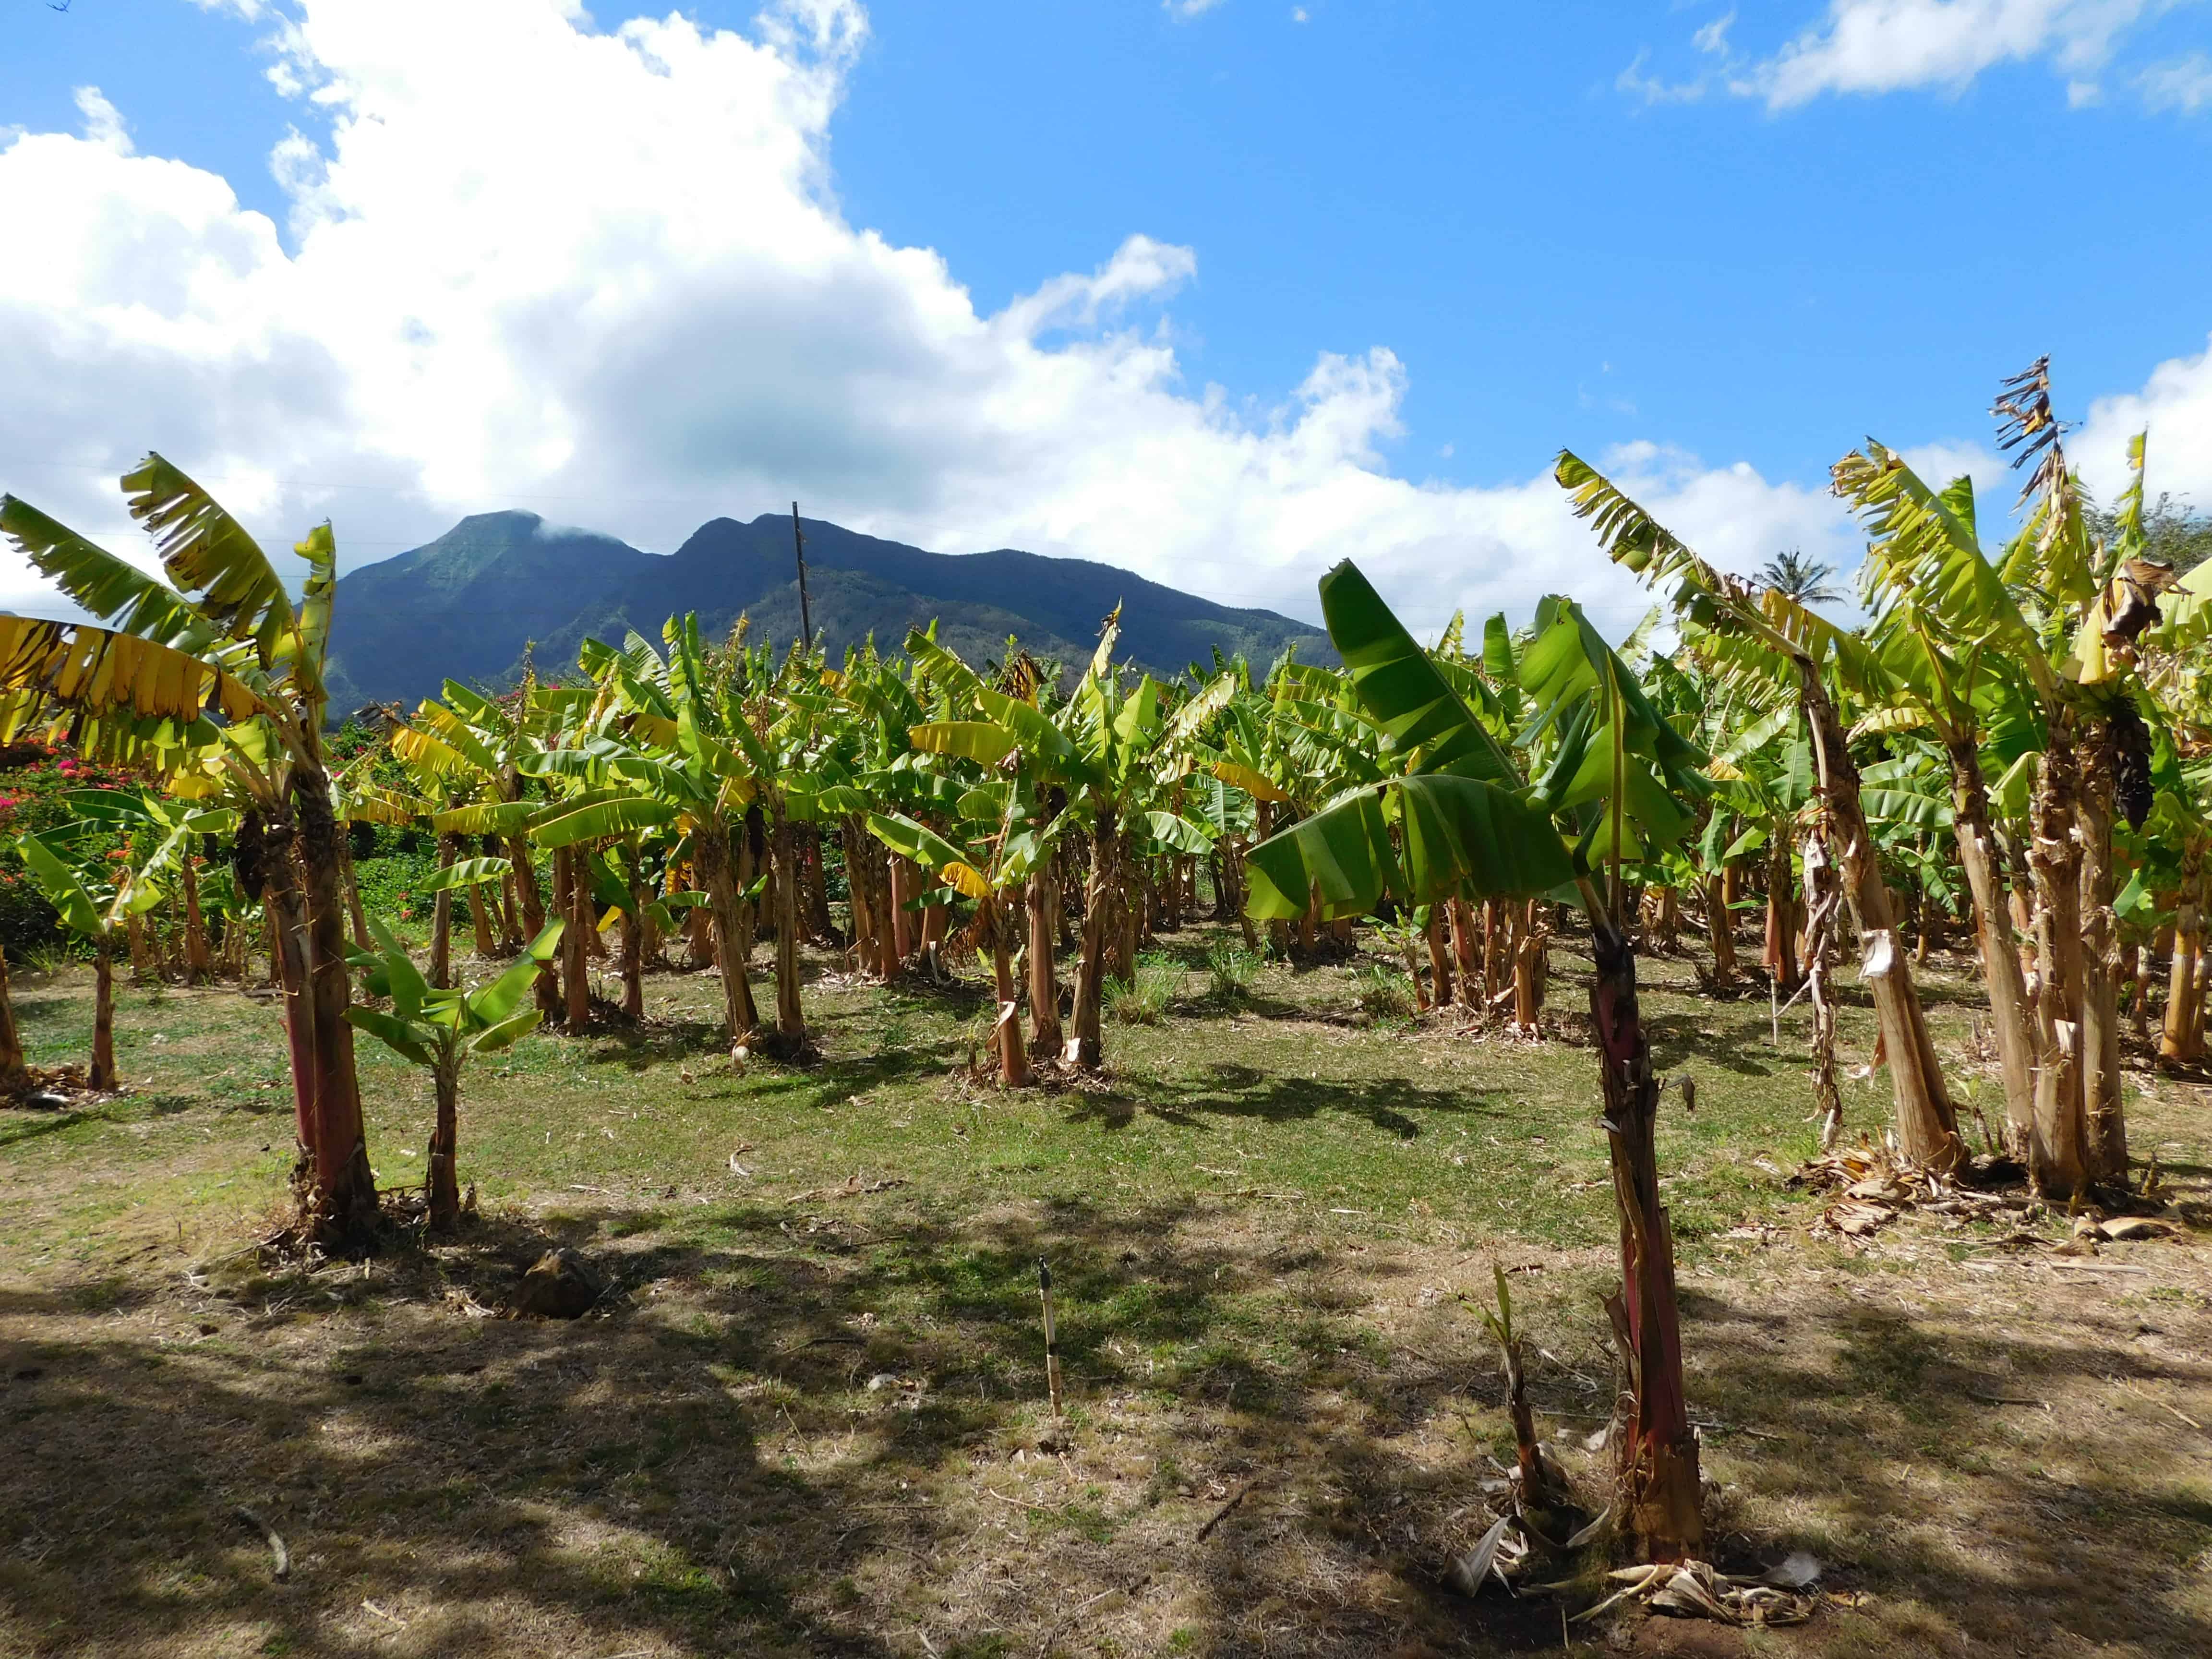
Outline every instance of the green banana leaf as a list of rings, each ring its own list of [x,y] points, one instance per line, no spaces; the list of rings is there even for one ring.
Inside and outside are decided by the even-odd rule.
[[[508,859],[499,857],[476,857],[460,860],[437,871],[422,884],[422,892],[431,893],[464,888],[501,879],[511,872],[513,866]]]

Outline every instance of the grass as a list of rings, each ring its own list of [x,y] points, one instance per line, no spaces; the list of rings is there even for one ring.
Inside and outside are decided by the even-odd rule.
[[[1462,1296],[1486,1301],[1503,1265],[1559,1456],[1593,1493],[1603,1471],[1582,1443],[1613,1393],[1597,1298],[1611,1279],[1615,1230],[1571,939],[1555,953],[1549,1042],[1474,1038],[1439,1017],[1375,1021],[1361,1006],[1364,968],[1251,965],[1231,998],[1215,971],[1233,933],[1164,935],[1158,1021],[1114,1026],[1101,1085],[1006,1095],[966,1074],[982,983],[878,990],[818,975],[807,998],[823,1059],[810,1070],[719,1065],[711,976],[655,975],[645,1030],[536,1037],[472,1071],[462,1105],[461,1176],[479,1184],[485,1219],[461,1245],[307,1271],[265,1268],[241,1249],[283,1204],[291,1116],[276,1010],[231,991],[120,991],[117,1048],[131,1094],[76,1114],[0,1113],[1,1654],[1488,1654],[1559,1645],[1557,1606],[1449,1596],[1442,1564],[1481,1530],[1478,1480],[1510,1444],[1492,1347]],[[1647,963],[1644,1009],[1661,1069],[1697,1077],[1698,1111],[1664,1113],[1659,1149],[1680,1253],[1686,1353],[1727,1553],[1812,1549],[1865,1605],[1748,1648],[1733,1633],[1661,1623],[1632,1632],[1641,1650],[1958,1655],[2186,1652],[2212,1615],[2212,1441],[2173,1415],[2212,1424],[2212,1279],[2191,1242],[2113,1246],[2097,1271],[2061,1271],[1984,1226],[1912,1220],[1852,1252],[1807,1234],[1819,1208],[1780,1178],[1813,1151],[1801,1013],[1695,999],[1687,961]],[[362,1044],[373,1158],[386,1185],[419,1182],[432,1101],[415,1068]],[[2212,1177],[2202,1088],[2144,1076],[2129,1100],[2135,1143],[2191,1198]],[[550,1243],[580,1249],[615,1285],[599,1314],[570,1327],[483,1317]],[[80,1060],[90,1024],[88,971],[18,988],[33,1060]],[[1035,1261],[1052,1261],[1072,1444],[1048,1452]],[[1938,975],[1929,988],[1939,1047],[1964,1048],[1972,988]],[[296,1565],[279,1587],[239,1504],[283,1531]],[[1880,1080],[1846,1085],[1854,1129],[1887,1116]],[[1871,1018],[1844,1008],[1846,1056],[1865,1059]]]
[[[1208,976],[1209,995],[1218,1003],[1231,1006],[1249,995],[1265,963],[1261,954],[1234,935],[1225,932],[1208,940],[1204,950],[1204,967]]]
[[[1162,952],[1139,952],[1137,957],[1131,978],[1109,981],[1106,988],[1105,1009],[1109,1017],[1124,1024],[1157,1025],[1163,1021],[1184,979],[1184,965],[1174,957]]]

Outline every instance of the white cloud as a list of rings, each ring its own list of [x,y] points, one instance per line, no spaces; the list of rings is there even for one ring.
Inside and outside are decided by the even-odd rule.
[[[2146,483],[2152,497],[2164,491],[2189,497],[2198,509],[2212,508],[2212,338],[2203,353],[2161,362],[2140,391],[2095,398],[2082,429],[2069,441],[2069,453],[2094,489],[2107,500],[2125,483],[2125,445],[2137,432],[2146,432]]]
[[[1919,87],[1960,91],[1984,71],[2004,63],[2045,59],[2079,84],[2106,62],[2116,40],[2130,28],[2172,3],[2172,0],[1830,0],[1826,20],[1800,34],[1771,59],[1747,67],[1733,83],[1735,90],[1760,96],[1775,109],[1799,105],[1829,93],[1878,94]]]
[[[1222,3],[1222,0],[1162,0],[1163,9],[1179,18],[1187,19],[1197,17]]]
[[[134,150],[125,121],[118,111],[96,86],[85,86],[74,89],[74,102],[85,124],[86,142],[120,155],[130,155]]]
[[[1738,14],[1732,9],[1699,27],[1692,35],[1692,45],[1700,54],[1711,60],[1696,76],[1675,83],[1643,73],[1650,54],[1644,50],[1616,77],[1615,88],[1637,97],[1648,105],[1668,102],[1692,102],[1700,100],[1717,84],[1726,82],[1739,64],[1727,35]]]
[[[291,247],[215,173],[117,146],[121,125],[85,110],[90,136],[21,134],[0,149],[0,213],[41,258],[0,262],[0,483],[123,549],[134,545],[112,481],[148,445],[196,471],[276,547],[330,514],[350,566],[430,538],[465,512],[523,506],[665,551],[713,514],[750,514],[799,498],[809,513],[946,551],[1008,545],[1102,559],[1221,599],[1315,614],[1313,580],[1337,558],[1356,557],[1419,626],[1571,591],[1609,623],[1626,624],[1647,600],[1598,553],[1540,466],[1497,487],[1462,488],[1393,476],[1408,371],[1388,349],[1321,356],[1296,391],[1273,404],[1186,383],[1163,304],[1197,272],[1193,251],[1133,234],[1091,273],[1048,276],[1000,312],[982,315],[940,256],[848,224],[830,191],[827,143],[865,14],[836,0],[782,5],[754,37],[703,31],[679,15],[587,32],[562,0],[306,0],[277,14],[285,70],[332,125],[327,145],[288,137],[272,159],[290,204]],[[1595,458],[1711,556],[1742,570],[1791,545],[1850,565],[1849,526],[1821,483],[1778,483],[1647,443]],[[36,584],[17,562],[0,568],[0,598],[27,600]]]
[[[2137,76],[2136,84],[2148,106],[2154,110],[2172,109],[2192,114],[2212,105],[2212,58],[2201,52],[2154,65]]]
[[[2069,386],[2063,363],[2054,364],[2054,402],[2069,427],[2065,440],[2068,457],[2097,500],[2110,503],[2128,483],[2127,446],[2137,434],[2146,434],[2146,483],[2153,499],[2163,492],[2186,498],[2199,509],[2212,507],[2212,338],[2204,352],[2161,362],[2139,391],[2090,398],[2085,417],[2080,389]],[[2014,511],[2025,477],[1986,441],[1949,439],[1899,447],[1905,460],[1923,478],[1938,485],[1966,473],[1974,479],[1979,528],[1986,541],[2001,541],[2019,525]]]

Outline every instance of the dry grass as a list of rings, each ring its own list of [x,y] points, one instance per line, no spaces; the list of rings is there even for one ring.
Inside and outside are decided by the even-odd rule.
[[[1366,1024],[1349,969],[1266,970],[1234,1004],[1203,996],[1203,936],[1191,934],[1188,982],[1162,1026],[1116,1029],[1109,1087],[1006,1097],[951,1078],[974,1028],[973,997],[816,986],[825,1061],[810,1072],[713,1070],[708,980],[656,979],[656,1025],[641,1033],[534,1040],[464,1099],[463,1170],[485,1182],[487,1219],[461,1246],[305,1272],[237,1254],[279,1199],[290,1109],[271,1010],[225,993],[130,994],[121,1019],[131,1098],[67,1119],[0,1113],[0,1654],[622,1655],[1483,1654],[1559,1648],[1557,1602],[1463,1601],[1438,1588],[1442,1563],[1481,1529],[1478,1479],[1508,1443],[1494,1357],[1457,1299],[1507,1267],[1561,1458],[1596,1490],[1601,1456],[1583,1448],[1612,1393],[1596,1310],[1611,1227],[1585,1051]],[[1686,1341],[1726,1552],[1814,1551],[1864,1606],[1765,1636],[1660,1621],[1576,1629],[1577,1645],[1685,1653],[2175,1655],[2198,1652],[2212,1620],[2212,1276],[2195,1241],[2130,1243],[2074,1267],[1979,1224],[1905,1220],[1855,1252],[1807,1235],[1819,1206],[1776,1179],[1810,1149],[1796,1026],[1771,1048],[1765,1005],[1693,1002],[1686,963],[1650,969],[1662,1063],[1698,1078],[1698,1117],[1672,1112],[1662,1152],[1683,1239]],[[568,1327],[487,1317],[538,1250],[576,1247],[617,1282],[599,1314]],[[2130,1104],[2136,1143],[2192,1198],[2212,1179],[2201,1088],[2161,1080]],[[428,1107],[411,1075],[364,1054],[379,1170],[395,1184],[418,1168]],[[1071,1408],[1066,1449],[1048,1451],[1034,1268],[1053,1259]],[[21,999],[36,1060],[68,1058],[86,1027],[84,988],[67,979]],[[241,1504],[282,1531],[295,1564],[281,1584]],[[1942,1042],[1964,1046],[1964,1004],[1936,1004]],[[1580,994],[1563,951],[1556,1006]]]

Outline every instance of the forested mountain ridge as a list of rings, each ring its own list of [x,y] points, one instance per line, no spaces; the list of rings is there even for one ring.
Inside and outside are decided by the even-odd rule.
[[[726,631],[741,612],[750,616],[755,639],[795,640],[801,628],[789,517],[767,513],[748,523],[720,517],[702,525],[671,556],[644,552],[608,535],[550,526],[535,513],[509,511],[470,516],[432,543],[349,574],[338,582],[330,678],[334,716],[372,702],[408,702],[435,693],[445,678],[497,686],[517,676],[526,643],[549,675],[573,666],[580,641],[592,635],[617,643],[629,629],[657,640],[669,615],[696,610],[709,636]],[[887,649],[934,618],[940,639],[974,661],[1002,655],[1009,635],[1036,657],[1080,664],[1093,648],[1101,619],[1122,605],[1121,652],[1159,674],[1242,651],[1261,670],[1291,644],[1304,659],[1334,664],[1338,658],[1321,628],[1267,611],[1229,608],[1094,561],[1051,557],[1012,550],[948,556],[857,533],[825,521],[803,520],[813,626],[833,660],[871,634]]]

